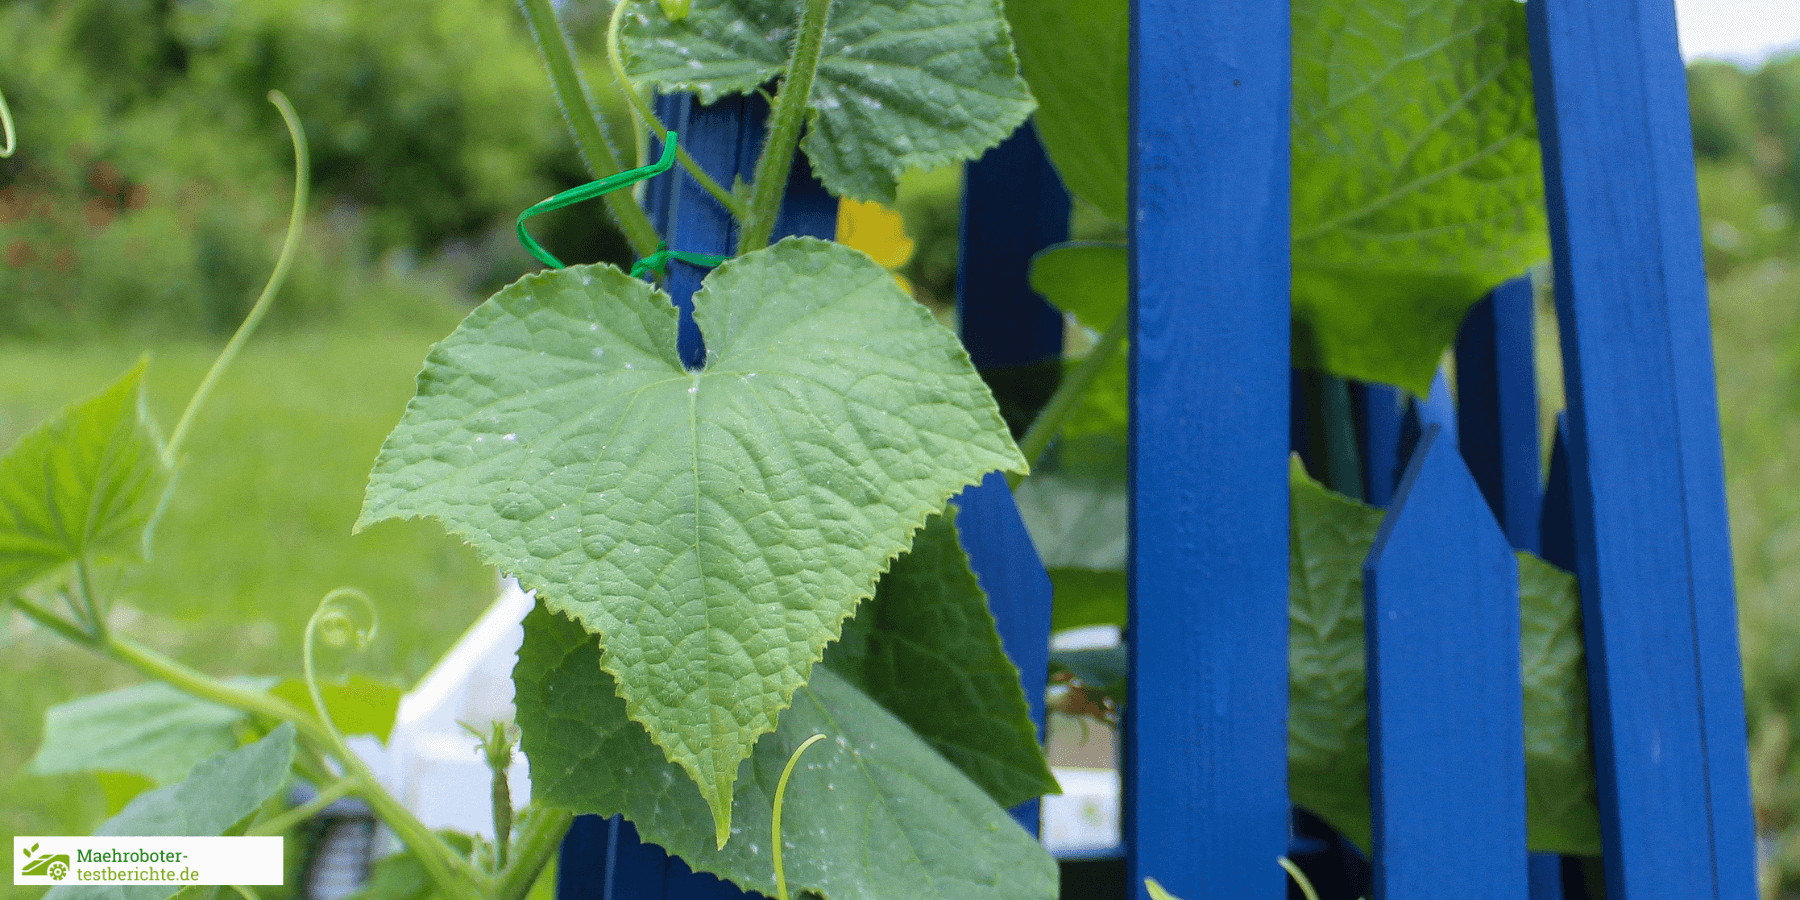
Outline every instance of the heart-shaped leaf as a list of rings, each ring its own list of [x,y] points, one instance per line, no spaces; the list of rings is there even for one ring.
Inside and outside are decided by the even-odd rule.
[[[604,639],[603,668],[615,678],[630,715],[698,784],[713,809],[718,841],[728,834],[733,780],[757,737],[771,730],[829,641],[919,527],[957,491],[996,469],[1025,469],[991,397],[956,338],[900,290],[889,273],[860,252],[813,239],[792,239],[719,266],[694,296],[695,318],[709,346],[705,368],[686,371],[676,350],[677,313],[665,294],[606,265],[531,274],[493,297],[432,351],[419,378],[419,389],[376,462],[359,527],[394,517],[434,516],[554,609],[571,616]]]
[[[900,4],[883,0],[836,0],[830,9],[820,63],[810,99],[810,128],[801,145],[821,180],[833,194],[858,200],[894,201],[897,176],[911,168],[930,169],[976,157],[1014,132],[1035,106],[1022,78],[999,0],[917,0]],[[752,92],[785,73],[800,4],[778,0],[696,0],[686,17],[675,22],[651,4],[639,2],[627,11],[623,36],[626,67],[631,76],[666,92],[696,92],[706,104],[722,96]]]

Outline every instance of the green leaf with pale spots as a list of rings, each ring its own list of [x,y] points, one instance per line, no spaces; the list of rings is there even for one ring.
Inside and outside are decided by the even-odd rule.
[[[646,841],[660,845],[693,867],[769,897],[776,895],[771,854],[771,809],[780,774],[794,748],[816,733],[828,738],[804,754],[788,785],[783,812],[784,870],[792,897],[811,891],[828,900],[1049,900],[1057,895],[1057,863],[987,793],[887,710],[824,665],[816,667],[773,733],[762,735],[734,783],[735,821],[723,846],[707,838],[708,803],[676,766],[667,762],[641,726],[628,719],[611,677],[603,672],[595,639],[579,626],[539,605],[525,620],[525,635],[514,676],[523,747],[532,764],[534,801],[580,813],[626,816]]]
[[[375,464],[359,527],[397,517],[434,517],[555,609],[603,638],[602,667],[615,678],[629,714],[698,785],[713,809],[716,839],[729,833],[732,785],[758,736],[768,732],[857,603],[873,594],[877,578],[951,495],[994,469],[1025,470],[990,394],[957,339],[900,289],[889,273],[860,252],[813,239],[790,239],[717,267],[694,298],[695,318],[709,346],[705,368],[684,370],[676,349],[677,313],[665,294],[608,266],[576,267],[527,276],[490,299],[430,353],[413,399]]]
[[[71,405],[21,438],[0,460],[0,599],[85,555],[98,559],[139,559],[147,554],[151,526],[165,496],[171,475],[144,404],[142,383],[147,364],[143,361],[98,395]]]
[[[809,129],[801,144],[817,175],[833,195],[892,203],[899,175],[911,169],[930,169],[975,158],[1010,135],[1030,114],[1035,104],[1022,78],[999,0],[836,0],[831,8],[808,112]],[[622,38],[625,67],[632,78],[664,92],[695,92],[707,104],[722,96],[755,92],[784,73],[794,40],[799,4],[785,0],[695,0],[688,14],[677,23],[650,3],[638,2],[626,11]]]

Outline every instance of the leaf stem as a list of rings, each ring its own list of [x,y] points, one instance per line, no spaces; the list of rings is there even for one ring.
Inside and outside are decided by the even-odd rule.
[[[800,20],[797,42],[782,85],[775,99],[768,125],[767,138],[755,170],[749,214],[744,222],[737,251],[739,255],[761,249],[769,243],[782,202],[822,53],[824,36],[832,0],[806,0]]]
[[[544,62],[566,122],[591,175],[597,180],[627,169],[590,101],[575,64],[569,39],[557,16],[551,0],[519,0]],[[606,195],[606,205],[637,257],[647,256],[655,251],[660,239],[648,216],[627,191]]]
[[[22,596],[13,596],[10,603],[32,621],[74,643],[85,646],[95,646],[99,642],[96,637],[83,631],[77,626],[61,616],[46,610]]]
[[[90,632],[97,638],[104,639],[108,630],[104,614],[101,610],[101,602],[93,588],[89,561],[85,552],[76,559],[77,584],[85,610]]]
[[[1034,420],[1019,443],[1020,450],[1028,464],[1035,466],[1100,372],[1122,346],[1129,328],[1129,310],[1121,310],[1076,369],[1063,380],[1042,411]],[[1016,487],[1022,476],[1009,472],[1009,483]]]
[[[307,740],[330,747],[341,746],[321,723],[284,699],[223,683],[122,636],[113,633],[97,645],[107,656],[202,699],[280,721],[292,721]],[[419,859],[436,884],[451,897],[478,897],[490,879],[446,844],[382,787],[364,762],[352,752],[336,758],[348,777],[358,782],[358,793]]]
[[[636,114],[633,122],[638,128],[637,142],[641,147],[645,141],[641,126],[646,123],[665,140],[669,130],[629,78],[623,66],[621,35],[623,15],[631,0],[617,0],[610,18],[607,33],[607,57],[610,69]],[[708,194],[741,223],[748,213],[748,208],[742,200],[721,185],[703,169],[685,148],[678,148],[678,159],[683,167]]]
[[[273,271],[261,294],[226,346],[217,357],[193,395],[172,434],[165,450],[165,458],[172,466],[177,460],[180,449],[195,418],[204,405],[222,373],[233,361],[266,314],[284,280],[300,239],[309,182],[309,160],[306,140],[300,120],[286,97],[278,91],[270,91],[268,97],[280,112],[289,131],[295,153],[295,187],[287,233]]]
[[[355,778],[345,777],[320,790],[317,796],[303,804],[296,806],[255,825],[250,829],[249,834],[268,836],[284,834],[309,820],[340,799],[356,792],[359,786]]]
[[[537,881],[551,856],[556,852],[574,819],[574,814],[567,810],[536,806],[523,814],[516,841],[513,845],[511,862],[499,873],[492,896],[496,900],[522,900]]]

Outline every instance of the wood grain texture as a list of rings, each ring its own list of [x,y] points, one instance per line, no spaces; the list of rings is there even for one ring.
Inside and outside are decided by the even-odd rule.
[[[1582,584],[1609,895],[1616,899],[1755,897],[1754,842],[1720,450],[1684,80],[1671,0],[1541,0],[1528,5],[1570,408],[1568,450],[1577,569]]]
[[[1525,774],[1517,565],[1512,552],[1444,428],[1427,425],[1364,568],[1375,897],[1390,900],[1448,896],[1516,900],[1527,896]]]
[[[1142,880],[1153,876],[1176,897],[1273,899],[1285,896],[1284,875],[1274,862],[1287,847],[1289,810],[1286,792],[1287,612],[1287,450],[1289,442],[1289,190],[1290,28],[1288,3],[1265,0],[1140,0],[1132,5],[1130,117],[1132,333],[1130,702],[1125,706],[1122,810],[1131,896],[1148,897]]]

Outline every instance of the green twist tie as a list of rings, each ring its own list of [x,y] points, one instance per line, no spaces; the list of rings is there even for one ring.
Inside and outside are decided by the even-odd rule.
[[[517,222],[518,237],[525,248],[539,261],[552,268],[561,268],[565,265],[532,239],[525,226],[526,220],[533,216],[595,198],[669,171],[674,165],[677,149],[677,134],[672,131],[667,133],[662,154],[659,160],[652,164],[618,173],[558,194],[531,206],[521,213]]]
[[[632,278],[643,278],[646,273],[652,272],[659,276],[666,277],[666,265],[671,259],[706,268],[716,267],[725,261],[730,257],[718,255],[668,249],[666,244],[660,244],[657,251],[635,263],[630,272]]]

